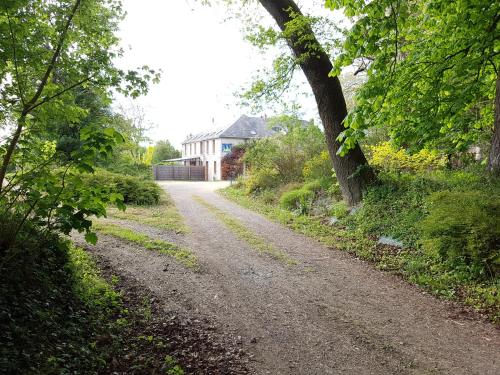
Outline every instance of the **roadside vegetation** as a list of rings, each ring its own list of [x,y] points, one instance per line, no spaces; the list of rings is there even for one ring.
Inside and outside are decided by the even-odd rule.
[[[2,344],[0,348],[0,369],[2,373],[45,374],[110,373],[121,368],[148,372],[161,371],[168,374],[182,374],[183,370],[171,356],[171,349],[157,344],[170,338],[157,333],[149,339],[144,337],[153,318],[148,298],[137,299],[116,286],[120,279],[113,275],[102,276],[95,262],[89,253],[54,235],[49,238],[45,247],[39,247],[37,231],[33,229],[23,236],[22,253],[10,262],[16,267],[1,265],[0,294],[0,336]],[[156,355],[147,360],[142,353],[154,353]]]
[[[298,263],[283,251],[275,247],[270,243],[259,237],[239,221],[230,215],[204,200],[198,196],[193,196],[194,200],[209,210],[220,221],[234,233],[237,237],[245,242],[253,249],[254,249],[260,253],[267,255],[289,266],[295,265]]]
[[[159,73],[146,66],[128,71],[121,70],[113,63],[121,53],[116,32],[124,13],[119,2],[92,0],[26,2],[14,0],[0,3],[0,275],[0,373],[46,374],[113,373],[116,363],[138,371],[182,374],[182,370],[169,355],[173,349],[157,350],[158,357],[147,360],[143,353],[150,352],[151,342],[139,343],[135,329],[150,330],[142,318],[142,307],[130,301],[101,276],[89,253],[70,244],[65,236],[74,231],[82,232],[88,242],[95,243],[98,239],[91,220],[106,216],[106,208],[110,206],[123,210],[126,204],[152,206],[160,203],[161,189],[153,182],[150,166],[154,149],[144,147],[146,126],[140,113],[114,110],[112,91],[133,99],[148,92],[149,85],[159,81]]]
[[[468,154],[456,155],[460,168],[449,164],[448,158],[437,150],[425,150],[412,154],[394,146],[387,140],[380,141],[379,133],[371,146],[368,142],[363,146],[372,166],[377,169],[377,181],[366,189],[362,204],[349,208],[344,201],[319,131],[310,125],[291,125],[285,133],[271,138],[256,141],[248,146],[241,162],[246,162],[247,174],[241,177],[236,184],[222,191],[223,195],[299,232],[315,238],[329,247],[350,252],[361,258],[374,262],[380,269],[395,273],[437,295],[464,303],[487,315],[494,321],[500,321],[500,258],[498,245],[500,237],[500,179],[484,171]]]

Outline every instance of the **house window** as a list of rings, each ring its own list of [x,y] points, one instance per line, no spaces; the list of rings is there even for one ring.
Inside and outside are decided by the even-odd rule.
[[[215,154],[215,140],[216,139],[212,140],[212,153]]]
[[[214,175],[216,175],[217,169],[216,164],[217,166],[217,162],[215,160],[214,163],[214,171],[213,169]]]
[[[222,152],[225,153],[230,152],[232,148],[232,144],[222,144]]]

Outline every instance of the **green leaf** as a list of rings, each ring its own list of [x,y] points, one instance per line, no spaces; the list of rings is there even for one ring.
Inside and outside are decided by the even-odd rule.
[[[90,244],[94,245],[96,244],[98,239],[96,234],[95,232],[87,231],[85,234],[85,238],[86,242],[90,243]]]

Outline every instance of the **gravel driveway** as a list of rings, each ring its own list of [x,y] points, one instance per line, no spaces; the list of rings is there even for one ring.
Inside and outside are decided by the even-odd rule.
[[[257,374],[500,374],[500,332],[490,324],[469,318],[450,303],[438,300],[396,277],[376,270],[372,266],[345,253],[331,249],[222,198],[214,190],[224,185],[212,182],[161,182],[162,187],[168,190],[192,232],[180,241],[200,259],[203,271],[195,273],[153,253],[116,246],[101,252],[114,266],[131,274],[144,286],[156,293],[168,309],[174,307],[214,322],[219,331],[236,338],[251,358],[250,370]],[[206,208],[193,199],[194,194],[243,222],[246,227],[296,260],[297,265],[289,266],[258,252],[246,243],[241,241]],[[163,233],[137,224],[135,228],[159,239]]]

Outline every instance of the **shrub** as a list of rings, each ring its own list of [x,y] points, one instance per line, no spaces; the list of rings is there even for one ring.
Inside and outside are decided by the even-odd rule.
[[[340,219],[346,217],[349,213],[349,209],[347,205],[344,201],[338,201],[340,202],[335,202],[330,208],[330,214]]]
[[[245,189],[247,194],[260,191],[278,186],[279,182],[279,177],[278,173],[275,169],[271,168],[264,168],[260,169],[256,169],[252,170],[250,174],[245,181]]]
[[[303,188],[296,190],[292,190],[283,194],[280,199],[280,205],[284,208],[290,210],[296,211],[299,213],[306,213],[310,209],[312,202],[314,198],[314,192]]]
[[[333,173],[333,168],[331,160],[328,151],[325,150],[305,162],[302,173],[305,179],[308,180],[320,179],[326,177],[332,177]]]
[[[442,191],[432,194],[428,199],[430,210],[429,215],[421,222],[420,227],[422,235],[422,244],[427,253],[441,258],[449,265],[453,267],[470,266],[472,274],[478,277],[498,275],[500,270],[500,198],[475,191]]]
[[[283,194],[292,190],[297,190],[303,187],[303,183],[299,182],[291,182],[280,186],[277,192],[277,195],[279,199]]]
[[[144,180],[137,177],[117,174],[103,170],[97,170],[94,174],[90,174],[82,176],[85,183],[109,189],[110,193],[119,193],[123,195],[124,203],[128,204],[149,205],[158,204],[160,199],[161,189],[157,184],[152,181]]]
[[[408,154],[404,149],[397,149],[392,146],[390,142],[385,142],[368,148],[371,155],[370,162],[371,165],[385,171],[394,172],[404,171],[413,172],[419,172],[440,169],[446,165],[446,158],[435,150],[431,150],[423,149],[412,155]]]
[[[303,189],[314,192],[315,193],[321,190],[323,190],[323,188],[321,180],[317,179],[306,183],[303,185]]]
[[[272,204],[276,202],[277,195],[275,191],[273,190],[265,190],[260,193],[260,197],[264,203],[268,204]]]

